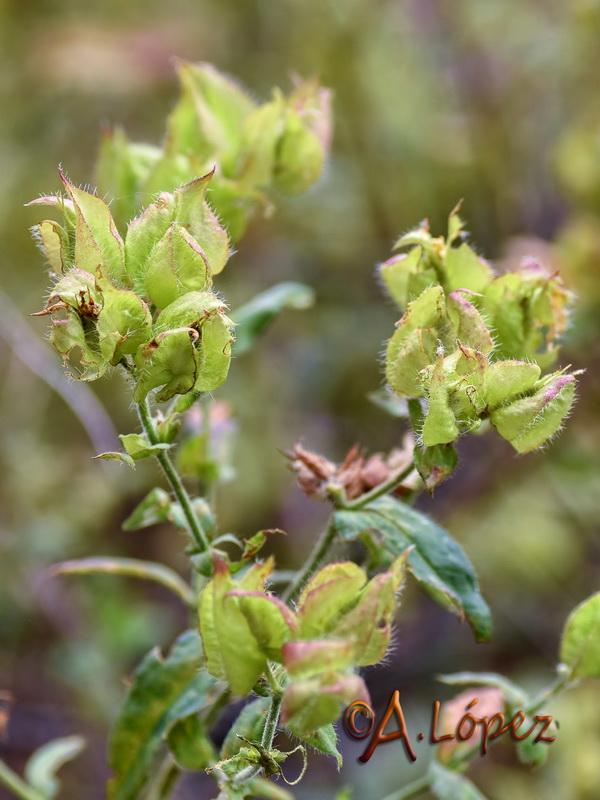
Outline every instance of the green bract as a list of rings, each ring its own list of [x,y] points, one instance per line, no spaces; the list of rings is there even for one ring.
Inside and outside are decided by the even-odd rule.
[[[455,210],[449,218],[448,238],[432,238],[426,222],[399,239],[395,248],[411,246],[409,253],[398,255],[381,265],[380,274],[391,296],[405,310],[386,348],[386,378],[391,388],[403,398],[423,398],[424,412],[417,431],[425,448],[451,444],[461,433],[476,429],[486,419],[521,453],[540,447],[559,429],[573,402],[576,377],[562,372],[541,378],[541,370],[556,359],[560,337],[567,325],[570,296],[557,275],[549,275],[539,264],[527,260],[519,271],[495,277],[489,265],[466,244],[463,224]]]
[[[108,205],[98,197],[76,187],[61,173],[67,197],[45,197],[33,203],[49,205],[63,212],[64,226],[44,220],[36,229],[42,249],[58,277],[42,314],[53,314],[50,339],[65,360],[74,352],[80,357],[77,377],[88,381],[100,377],[110,365],[125,364],[135,381],[134,399],[140,403],[152,389],[160,389],[157,398],[160,402],[192,390],[207,392],[219,386],[226,380],[230,361],[233,324],[226,315],[226,306],[212,290],[212,275],[222,270],[230,254],[228,236],[205,200],[212,171],[171,192],[162,192],[156,201],[128,225],[124,243],[117,230]]]

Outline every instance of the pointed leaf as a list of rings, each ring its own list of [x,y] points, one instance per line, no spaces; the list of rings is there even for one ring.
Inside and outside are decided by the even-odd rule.
[[[332,756],[336,759],[338,770],[342,767],[343,760],[342,756],[337,748],[338,740],[337,734],[332,724],[328,724],[311,733],[298,736],[299,739],[322,753]]]
[[[489,264],[478,256],[467,243],[463,243],[457,248],[448,248],[444,262],[448,285],[448,291],[452,292],[457,289],[467,289],[473,292],[482,292],[493,278],[493,273]]]
[[[122,524],[122,529],[126,531],[135,531],[168,520],[172,504],[169,494],[163,488],[156,488],[151,491]]]
[[[105,573],[109,574],[124,575],[158,582],[177,595],[188,605],[194,606],[196,598],[192,589],[179,575],[169,568],[161,564],[143,560],[129,558],[105,556],[99,556],[83,559],[61,562],[50,568],[50,575]]]
[[[276,285],[259,294],[247,303],[238,309],[231,315],[237,327],[236,332],[236,340],[233,348],[236,355],[240,355],[251,348],[255,340],[265,332],[276,319],[282,311],[288,308],[302,310],[309,308],[314,304],[314,293],[312,289],[304,284],[292,282],[283,282]]]
[[[596,593],[576,607],[568,617],[563,631],[560,649],[560,658],[571,670],[571,675],[574,679],[589,677],[600,677],[600,593]]]
[[[462,618],[466,617],[478,640],[487,640],[491,634],[491,618],[489,609],[481,595],[474,571],[461,547],[446,531],[425,515],[391,497],[382,497],[358,511],[337,511],[333,517],[339,535],[345,539],[355,539],[363,532],[369,530],[378,531],[383,537],[382,544],[384,548],[395,555],[401,555],[408,547],[413,546],[408,555],[407,568],[425,589],[439,602]]]

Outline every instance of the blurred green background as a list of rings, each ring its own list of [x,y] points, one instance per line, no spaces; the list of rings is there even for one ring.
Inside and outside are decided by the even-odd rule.
[[[60,362],[44,343],[45,321],[25,317],[42,307],[48,280],[27,229],[40,219],[39,210],[22,208],[26,201],[59,188],[59,162],[77,184],[91,181],[101,123],[121,123],[133,139],[160,142],[166,114],[176,99],[174,57],[212,62],[265,99],[275,83],[288,90],[291,74],[316,75],[334,91],[335,136],[332,156],[322,182],[303,198],[276,198],[277,212],[271,220],[257,219],[216,286],[234,307],[278,280],[301,280],[316,288],[317,307],[282,318],[255,351],[235,361],[228,384],[214,394],[230,404],[239,429],[235,446],[236,478],[218,490],[220,524],[246,537],[263,527],[282,527],[290,534],[277,555],[282,568],[300,564],[327,511],[300,495],[280,453],[301,436],[303,443],[338,461],[356,440],[375,451],[398,443],[403,427],[370,403],[365,395],[382,384],[379,356],[398,314],[380,291],[373,265],[387,257],[395,237],[427,216],[439,234],[458,198],[479,251],[504,266],[532,254],[560,271],[580,299],[560,363],[584,369],[580,397],[564,434],[543,453],[520,458],[498,436],[472,437],[460,443],[461,465],[452,479],[418,504],[447,526],[470,553],[494,613],[497,630],[490,645],[475,645],[470,632],[409,585],[397,623],[396,645],[386,664],[367,672],[375,702],[385,705],[393,688],[401,689],[409,724],[416,732],[434,702],[452,694],[434,680],[437,673],[468,669],[500,670],[534,688],[551,679],[562,624],[572,607],[598,588],[600,467],[598,317],[600,309],[600,8],[599,0],[454,0],[145,0],[99,0],[93,5],[67,0],[0,0],[0,270],[0,690],[13,693],[12,708],[0,755],[19,770],[31,750],[54,737],[81,731],[90,742],[86,753],[65,770],[65,797],[100,800],[104,795],[106,733],[123,697],[126,676],[151,645],[167,646],[186,621],[184,611],[160,588],[110,577],[48,579],[44,570],[57,560],[95,554],[117,554],[162,560],[182,570],[182,537],[168,528],[122,534],[119,523],[160,476],[146,461],[135,471],[89,459],[136,425],[119,375],[89,387],[63,380]],[[490,799],[598,800],[600,783],[599,686],[592,682],[565,696],[554,712],[562,725],[547,766],[537,773],[518,766],[509,746],[500,745],[474,766],[473,778]],[[362,750],[342,736],[347,758],[342,771],[317,758],[297,797],[329,798],[343,785],[354,786],[353,800],[375,800],[423,771],[431,746],[421,746],[416,764],[408,766],[400,743],[383,745],[366,766],[355,761]],[[181,785],[177,800],[214,796],[202,777],[189,776]]]

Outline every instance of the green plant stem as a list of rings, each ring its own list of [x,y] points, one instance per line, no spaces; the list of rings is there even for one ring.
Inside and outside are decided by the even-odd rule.
[[[346,500],[340,502],[338,499],[339,507],[345,510],[354,510],[362,508],[370,503],[374,500],[396,489],[411,473],[415,468],[413,462],[399,473],[392,476],[368,492],[351,501]]]
[[[271,695],[271,702],[262,735],[261,742],[262,746],[269,750],[271,749],[277,729],[280,714],[283,695],[280,693]]]
[[[193,509],[190,498],[167,452],[163,450],[154,454],[159,462],[172,489],[179,502],[187,522],[189,531],[201,553],[210,551],[210,543]],[[159,444],[159,438],[154,425],[147,402],[147,400],[137,404],[140,421],[150,444]]]
[[[261,739],[261,746],[268,750],[272,748],[275,735],[277,731],[283,696],[279,693],[271,695],[271,701]],[[248,766],[235,776],[234,783],[238,786],[245,782],[250,780],[260,774],[262,767],[258,766]]]
[[[295,600],[306,582],[308,581],[329,550],[335,539],[336,533],[336,529],[332,519],[319,538],[316,543],[311,554],[302,568],[296,573],[295,577],[284,594],[282,598],[284,602],[289,603]]]
[[[543,707],[548,701],[564,689],[567,688],[570,682],[570,674],[566,672],[559,674],[554,682],[536,698],[532,702],[527,708],[525,712],[531,714]]]
[[[4,784],[9,789],[18,797],[22,800],[46,800],[45,796],[29,785],[7,765],[0,759],[0,783]]]
[[[426,791],[430,788],[430,778],[426,776],[415,781],[404,788],[396,792],[394,792],[385,797],[384,800],[408,800]]]

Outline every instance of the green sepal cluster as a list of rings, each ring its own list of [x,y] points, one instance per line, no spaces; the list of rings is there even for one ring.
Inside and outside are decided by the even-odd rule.
[[[255,565],[235,580],[225,563],[216,556],[214,562],[214,576],[202,592],[199,604],[199,622],[209,673],[228,682],[234,694],[249,694],[271,661],[284,666],[286,679],[282,707],[282,720],[296,735],[308,734],[336,720],[342,703],[368,696],[364,682],[355,672],[356,668],[378,663],[382,660],[390,644],[393,618],[397,604],[396,596],[403,579],[406,556],[402,555],[393,562],[388,571],[368,580],[363,570],[352,562],[333,563],[323,568],[308,582],[300,596],[294,611],[265,590],[265,583],[274,567],[271,560]]]
[[[558,276],[549,274],[538,264],[527,260],[518,271],[495,277],[490,266],[465,241],[463,224],[455,209],[450,216],[447,237],[432,238],[427,222],[397,240],[396,248],[412,248],[382,264],[379,272],[391,296],[405,311],[386,347],[386,380],[399,397],[425,400],[423,419],[417,431],[426,450],[451,443],[462,433],[475,430],[487,419],[520,454],[539,447],[558,431],[574,400],[575,376],[561,371],[542,377],[542,370],[556,360],[560,337],[568,323],[568,307],[571,297]],[[426,462],[439,460],[434,453],[421,459]],[[426,478],[431,474],[426,466],[422,471]]]
[[[301,83],[287,96],[275,89],[269,101],[259,104],[233,80],[206,63],[195,64],[183,61],[177,66],[181,90],[180,98],[167,120],[166,136],[162,148],[130,142],[121,128],[104,132],[97,165],[96,180],[101,194],[117,198],[113,211],[119,229],[123,229],[156,192],[173,189],[218,166],[218,172],[211,186],[211,202],[234,242],[242,236],[249,217],[259,206],[270,207],[264,191],[275,189],[291,194],[304,192],[318,180],[323,168],[331,137],[330,93],[313,80]]]
[[[142,402],[150,391],[158,389],[157,401],[167,400],[176,394],[210,391],[225,382],[230,364],[233,322],[226,315],[226,306],[212,290],[212,276],[224,268],[230,253],[229,238],[205,199],[212,171],[170,192],[164,192],[129,224],[124,240],[119,233],[108,205],[95,195],[74,186],[61,171],[66,196],[42,197],[31,204],[48,205],[62,212],[64,224],[46,220],[33,229],[56,278],[45,309],[39,314],[52,314],[51,342],[66,361],[74,352],[79,355],[78,379],[95,380],[110,367],[124,362],[135,382],[135,402]]]

